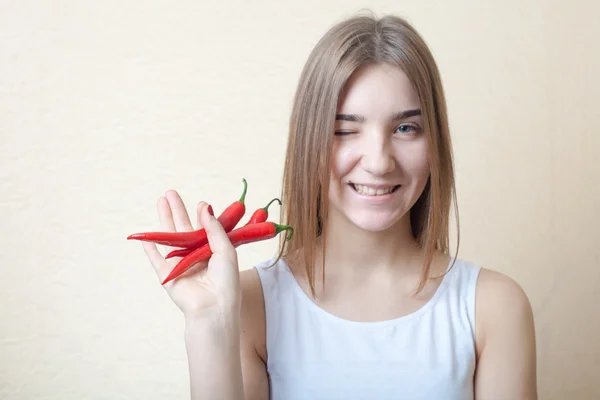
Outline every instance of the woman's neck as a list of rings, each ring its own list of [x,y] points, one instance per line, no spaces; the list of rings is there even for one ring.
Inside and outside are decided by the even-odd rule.
[[[325,262],[327,275],[334,274],[339,280],[340,275],[355,279],[365,278],[373,274],[390,273],[411,275],[420,268],[423,253],[412,233],[409,215],[406,215],[403,219],[387,230],[378,232],[372,232],[361,229],[345,218],[331,218],[326,234],[326,258]],[[320,261],[323,248],[318,246],[318,256]]]

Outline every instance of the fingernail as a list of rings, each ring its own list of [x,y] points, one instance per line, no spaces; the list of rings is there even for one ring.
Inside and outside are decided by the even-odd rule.
[[[208,205],[208,211],[211,216],[214,216],[214,212],[211,205]]]

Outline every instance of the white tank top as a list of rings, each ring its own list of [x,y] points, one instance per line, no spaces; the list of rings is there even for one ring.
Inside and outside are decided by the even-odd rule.
[[[476,282],[480,267],[457,259],[432,298],[422,307],[413,313],[396,319],[378,322],[356,322],[337,317],[316,305],[299,286],[286,263],[281,259],[270,269],[271,259],[256,266],[261,282],[265,301],[267,364],[272,400],[348,400],[385,399],[438,400],[473,400],[473,382],[475,366],[474,316]]]

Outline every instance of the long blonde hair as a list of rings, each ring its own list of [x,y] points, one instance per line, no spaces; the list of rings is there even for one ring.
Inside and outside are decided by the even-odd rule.
[[[347,81],[355,70],[364,64],[386,63],[399,67],[410,79],[420,99],[425,131],[428,135],[430,154],[430,175],[424,191],[410,211],[411,227],[416,240],[425,250],[425,258],[417,293],[423,289],[430,276],[431,264],[436,251],[449,252],[449,226],[450,208],[453,202],[456,210],[456,200],[452,153],[445,98],[438,69],[430,50],[416,30],[405,20],[396,16],[376,17],[372,15],[358,15],[335,25],[322,37],[311,53],[302,71],[295,95],[289,126],[288,144],[283,176],[281,222],[294,228],[293,240],[284,244],[285,235],[281,236],[281,255],[294,265],[302,268],[310,285],[311,291],[315,296],[315,272],[317,240],[325,240],[327,225],[330,166],[335,118],[339,97]],[[323,246],[321,269],[324,278],[325,242]]]

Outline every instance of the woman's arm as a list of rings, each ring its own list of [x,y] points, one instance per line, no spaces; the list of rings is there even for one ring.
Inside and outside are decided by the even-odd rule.
[[[478,360],[475,377],[475,400],[537,400],[536,351],[534,321],[531,305],[524,291],[516,282],[504,275],[487,269],[482,269],[478,280],[476,300],[476,336]]]
[[[240,282],[242,290],[241,317],[242,325],[241,346],[243,381],[245,400],[269,400],[269,386],[266,362],[266,323],[263,292],[259,277],[255,269],[240,271]]]
[[[236,318],[232,314],[218,318],[186,320],[185,339],[190,373],[191,399],[256,400],[268,400],[269,392],[267,373],[264,358],[266,360],[264,304],[261,285],[257,273],[253,270],[240,271],[240,283],[242,296],[240,317]]]
[[[252,282],[246,279],[247,271],[239,272],[236,251],[220,223],[213,215],[204,201],[197,206],[197,229],[204,228],[213,254],[208,261],[202,262],[200,267],[162,285],[174,302],[183,312],[185,320],[185,342],[188,359],[192,399],[222,399],[226,400],[265,399],[268,388],[265,367],[257,353],[253,351],[260,326],[257,316],[261,311],[264,328],[264,308],[262,304],[262,290],[257,276]],[[194,229],[182,199],[176,191],[170,190],[156,203],[162,230],[166,232],[189,232]],[[161,283],[165,280],[178,261],[174,259],[166,260],[154,242],[143,241],[143,248]]]
[[[190,378],[191,399],[219,398],[236,400],[244,398],[240,351],[240,337],[239,318],[222,315],[223,316],[206,317],[191,319],[186,319],[185,334],[185,341],[188,359]]]

